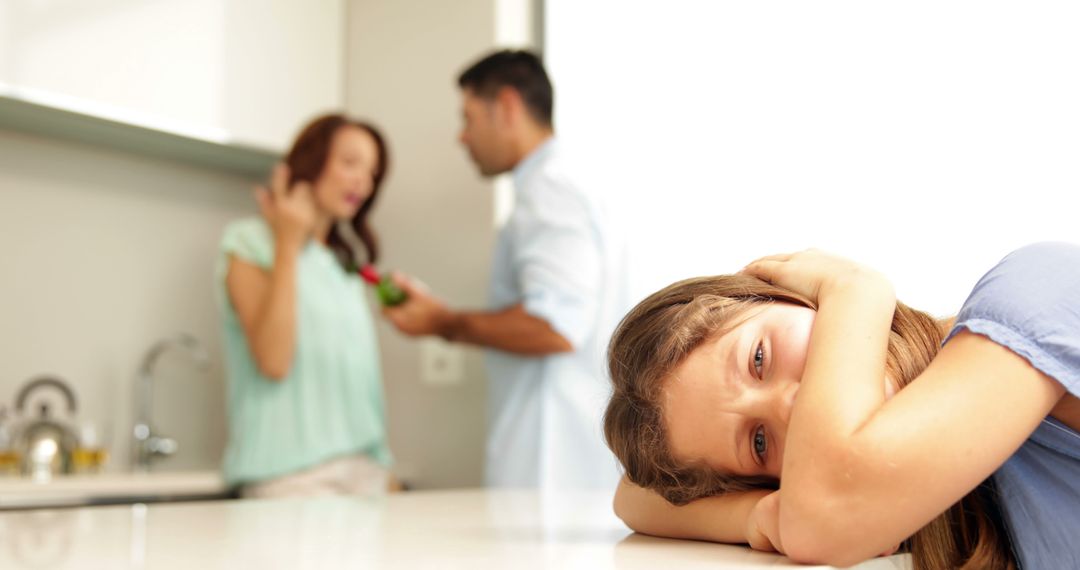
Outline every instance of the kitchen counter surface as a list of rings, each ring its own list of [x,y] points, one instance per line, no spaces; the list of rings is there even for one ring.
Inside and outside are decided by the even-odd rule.
[[[36,482],[26,478],[8,477],[0,478],[0,510],[47,507],[72,506],[126,502],[167,500],[190,500],[196,498],[222,498],[228,491],[219,471],[191,471],[187,472],[114,473],[58,476],[46,482]]]
[[[276,500],[246,500],[100,507],[0,513],[0,569],[197,569],[434,568],[445,569],[524,568],[653,569],[666,567],[762,569],[803,568],[778,555],[754,552],[747,547],[662,539],[633,534],[612,515],[608,493],[569,493],[549,498],[530,491],[463,490],[401,493],[379,498],[327,498]],[[863,570],[901,570],[910,568],[906,555],[868,561],[857,567]]]

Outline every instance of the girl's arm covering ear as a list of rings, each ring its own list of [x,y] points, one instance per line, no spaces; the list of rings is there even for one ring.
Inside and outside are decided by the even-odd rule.
[[[939,353],[928,368],[906,388],[885,403],[880,384],[885,372],[885,356],[895,299],[891,285],[878,274],[852,265],[843,271],[838,260],[814,251],[753,263],[746,271],[786,287],[813,294],[819,305],[802,382],[788,429],[780,492],[780,536],[787,554],[796,560],[844,566],[875,556],[911,535],[990,476],[1027,438],[1065,392],[1062,386],[1015,353],[985,337],[971,332],[959,332]]]

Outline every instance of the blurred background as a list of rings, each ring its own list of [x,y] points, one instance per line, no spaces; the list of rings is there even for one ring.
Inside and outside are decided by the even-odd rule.
[[[494,233],[509,208],[508,181],[480,179],[455,139],[461,121],[456,76],[467,63],[497,47],[528,47],[542,52],[556,88],[556,129],[589,181],[615,196],[631,242],[632,288],[638,297],[681,277],[734,271],[760,255],[814,246],[870,263],[894,279],[901,300],[941,316],[956,311],[981,273],[1019,244],[1048,239],[1080,241],[1076,197],[1080,192],[1080,8],[1073,2],[780,2],[497,0],[0,0],[0,402],[11,417],[19,389],[41,373],[63,378],[77,395],[78,418],[108,449],[107,470],[127,470],[140,366],[152,344],[183,331],[194,336],[209,354],[206,369],[182,350],[163,353],[153,369],[153,425],[179,442],[181,450],[154,466],[157,471],[217,470],[225,440],[224,387],[213,279],[217,245],[226,221],[256,210],[250,191],[308,118],[338,108],[373,121],[387,133],[394,162],[374,216],[386,266],[416,274],[458,307],[483,307]],[[408,340],[379,325],[395,471],[415,489],[481,485],[486,390],[479,351]]]

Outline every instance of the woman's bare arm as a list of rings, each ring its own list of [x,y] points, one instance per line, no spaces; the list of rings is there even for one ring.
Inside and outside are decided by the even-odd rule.
[[[274,239],[274,259],[272,269],[267,270],[234,257],[229,260],[226,283],[230,301],[240,320],[253,358],[260,372],[271,380],[282,380],[289,373],[295,351],[297,331],[297,267],[302,249],[311,236],[317,214],[311,186],[308,182],[297,182],[292,188],[288,188],[289,169],[280,163],[274,167],[270,189],[257,188],[256,197],[263,216],[271,228]]]
[[[290,370],[295,350],[296,332],[296,269],[298,253],[295,248],[279,246],[275,254],[274,266],[269,272],[257,266],[235,258],[230,259],[226,282],[230,300],[242,325],[253,358],[260,373],[272,380],[283,380]]]

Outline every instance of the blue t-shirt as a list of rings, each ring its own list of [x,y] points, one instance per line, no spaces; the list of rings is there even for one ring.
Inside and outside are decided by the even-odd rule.
[[[959,313],[949,338],[964,329],[983,335],[1026,359],[1037,369],[1056,380],[1072,395],[1080,397],[1080,245],[1047,242],[1026,246],[1008,255],[980,279]],[[1027,569],[1080,568],[1080,434],[1048,416],[1013,456],[993,474],[1000,506],[1020,567]]]

